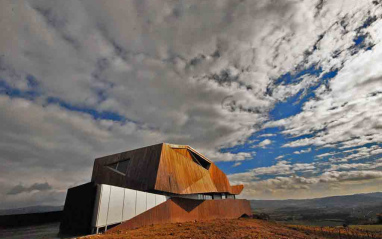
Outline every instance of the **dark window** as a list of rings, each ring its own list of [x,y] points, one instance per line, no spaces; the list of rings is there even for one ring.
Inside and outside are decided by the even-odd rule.
[[[117,169],[118,163],[119,162],[115,163],[109,165],[107,166],[113,169]]]
[[[131,160],[127,159],[129,160],[126,160],[118,162],[117,171],[122,172],[120,173],[126,174],[128,165],[129,165],[129,161]]]
[[[193,152],[190,149],[189,151],[194,161],[198,164],[204,168],[208,170],[210,166],[210,163],[201,157],[197,154]]]
[[[127,160],[123,160],[115,163],[113,163],[106,166],[108,167],[114,171],[115,171],[124,175],[126,174],[128,166],[130,159],[125,159]]]

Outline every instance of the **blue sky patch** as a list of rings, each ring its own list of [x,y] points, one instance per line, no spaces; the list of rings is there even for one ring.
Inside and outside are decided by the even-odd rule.
[[[78,106],[70,104],[57,98],[49,97],[47,99],[47,103],[50,104],[56,104],[63,108],[67,109],[67,110],[79,112],[84,113],[91,115],[95,120],[100,119],[116,121],[126,121],[127,119],[123,116],[117,113],[109,111],[98,111],[92,108],[84,106]]]
[[[11,98],[22,98],[30,100],[33,100],[41,95],[37,88],[36,90],[37,85],[35,85],[32,87],[28,84],[30,87],[30,88],[25,90],[21,90],[17,88],[11,86],[5,81],[1,79],[0,80],[0,95],[3,94],[7,95]]]

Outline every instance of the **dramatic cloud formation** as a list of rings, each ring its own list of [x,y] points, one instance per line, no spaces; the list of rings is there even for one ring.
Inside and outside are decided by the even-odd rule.
[[[26,192],[31,192],[35,190],[38,191],[44,191],[52,189],[52,187],[47,183],[35,183],[29,187],[25,187],[21,185],[18,185],[11,189],[7,194],[10,195],[14,195]]]
[[[68,187],[90,181],[93,158],[161,142],[188,144],[212,159],[225,171],[230,174],[231,181],[245,183],[245,196],[267,198],[307,197],[376,190],[381,178],[382,106],[382,31],[382,7],[378,1],[297,1],[293,0],[277,1],[191,1],[178,3],[165,1],[4,1],[0,2],[0,135],[0,200],[4,208],[40,204],[62,204]],[[29,182],[47,182],[48,190],[38,189],[38,183],[27,186]]]
[[[288,177],[280,176],[264,180],[258,180],[247,173],[232,175],[229,180],[244,183],[249,187],[241,197],[253,197],[265,199],[271,196],[283,199],[294,198],[318,197],[329,192],[333,194],[344,193],[368,192],[369,189],[378,190],[382,181],[382,171],[364,171],[350,171],[342,172],[334,171],[323,173],[322,175],[314,177],[308,177],[293,175]]]

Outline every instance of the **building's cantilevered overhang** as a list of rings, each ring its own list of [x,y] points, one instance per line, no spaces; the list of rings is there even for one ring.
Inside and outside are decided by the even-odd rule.
[[[212,161],[188,145],[179,145],[163,143],[142,148],[111,155],[96,159],[94,163],[92,181],[101,184],[106,184],[138,190],[153,192],[184,195],[189,194],[207,194],[222,193],[235,195],[240,194],[243,189],[243,185],[231,186],[227,177]]]

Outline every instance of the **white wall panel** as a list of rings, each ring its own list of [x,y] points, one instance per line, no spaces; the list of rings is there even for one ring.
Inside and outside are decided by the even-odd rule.
[[[107,185],[101,185],[101,187],[100,194],[101,192],[100,199],[98,212],[98,216],[96,226],[98,227],[107,225],[106,224],[108,210],[108,206],[110,193],[111,186]]]
[[[222,195],[220,194],[214,194],[213,197],[214,200],[221,200],[222,199]]]
[[[115,224],[120,222],[128,220],[166,201],[169,197],[161,195],[149,193],[102,184],[97,186],[97,190],[96,201],[94,211],[94,218],[92,219],[93,223],[92,222],[93,227],[103,227],[107,225]]]
[[[166,201],[166,199],[167,201],[166,196],[160,195],[155,195],[156,199],[156,205],[158,205]]]
[[[136,210],[136,215],[138,215],[145,211],[146,211],[147,206],[146,202],[147,198],[146,197],[147,193],[141,191],[137,191],[137,195]]]
[[[118,223],[122,221],[122,212],[124,200],[124,188],[119,187],[111,186],[111,192],[109,202],[109,209],[107,219],[107,223],[108,225]]]
[[[145,210],[148,210],[154,207],[155,207],[156,203],[156,201],[155,194],[149,193],[147,193],[147,209]]]
[[[136,190],[126,189],[125,190],[125,194],[123,212],[123,221],[128,220],[134,217],[135,216],[135,212],[136,200],[137,192]]]

